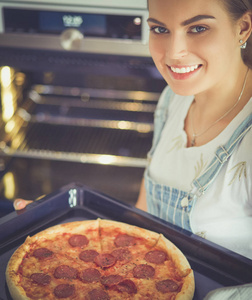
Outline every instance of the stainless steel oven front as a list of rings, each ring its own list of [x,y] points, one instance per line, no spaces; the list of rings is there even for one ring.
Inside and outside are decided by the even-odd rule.
[[[34,0],[23,1],[17,0],[9,0],[7,1],[0,1],[1,18],[0,27],[0,44],[3,46],[18,47],[22,47],[34,49],[55,50],[67,50],[83,52],[140,56],[148,56],[148,32],[146,20],[148,14],[146,0],[139,0],[135,1],[131,0],[111,0],[107,1],[97,0],[72,0],[74,1],[61,0],[42,1]]]

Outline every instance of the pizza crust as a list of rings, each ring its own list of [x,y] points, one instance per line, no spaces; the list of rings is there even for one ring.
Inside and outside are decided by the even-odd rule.
[[[6,279],[7,285],[9,289],[10,295],[11,295],[13,299],[27,300],[31,300],[26,296],[24,289],[20,286],[19,281],[20,283],[20,278],[18,274],[18,269],[21,263],[24,256],[29,250],[30,240],[31,238],[28,236],[25,241],[14,253],[9,261],[7,265],[6,272]]]
[[[33,241],[43,239],[45,239],[45,236],[49,234],[52,239],[55,237],[60,234],[67,233],[76,234],[80,234],[80,232],[84,232],[90,230],[95,230],[99,228],[99,219],[95,219],[97,220],[92,220],[78,221],[66,223],[61,224],[53,226],[42,231],[32,236]],[[85,230],[82,229],[85,228]]]
[[[182,252],[171,242],[167,239],[161,234],[159,240],[159,244],[167,250],[169,257],[174,263],[177,268],[181,271],[181,275],[184,279],[184,281],[182,289],[178,295],[176,296],[176,300],[191,300],[194,294],[195,288],[194,274],[188,261]]]
[[[157,242],[159,238],[159,234],[155,232],[147,230],[143,228],[125,223],[114,221],[102,219],[100,219],[99,225],[101,228],[110,229],[110,228],[113,229],[116,227],[121,231],[126,233],[129,235],[136,237],[142,237],[146,239],[151,244],[154,246]],[[148,233],[148,234],[145,233],[149,232]]]

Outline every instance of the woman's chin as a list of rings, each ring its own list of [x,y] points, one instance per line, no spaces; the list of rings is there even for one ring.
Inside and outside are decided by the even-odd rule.
[[[170,86],[170,87],[174,93],[182,96],[188,96],[195,95],[195,89],[193,89],[190,87],[184,87],[180,85],[181,86],[177,86],[173,84],[169,84],[169,82],[166,83]]]

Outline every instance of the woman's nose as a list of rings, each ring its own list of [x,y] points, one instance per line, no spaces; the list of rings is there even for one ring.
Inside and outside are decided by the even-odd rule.
[[[169,55],[170,58],[173,59],[179,59],[185,57],[188,53],[188,47],[186,39],[178,35],[179,36],[173,36],[167,44],[167,50],[166,50]]]

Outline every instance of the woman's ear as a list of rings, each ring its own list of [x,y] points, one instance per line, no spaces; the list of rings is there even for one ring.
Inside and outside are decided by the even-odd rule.
[[[246,42],[251,34],[252,30],[252,12],[247,11],[239,20],[239,24],[238,22],[239,28],[238,37],[239,41],[241,40],[244,42]]]

